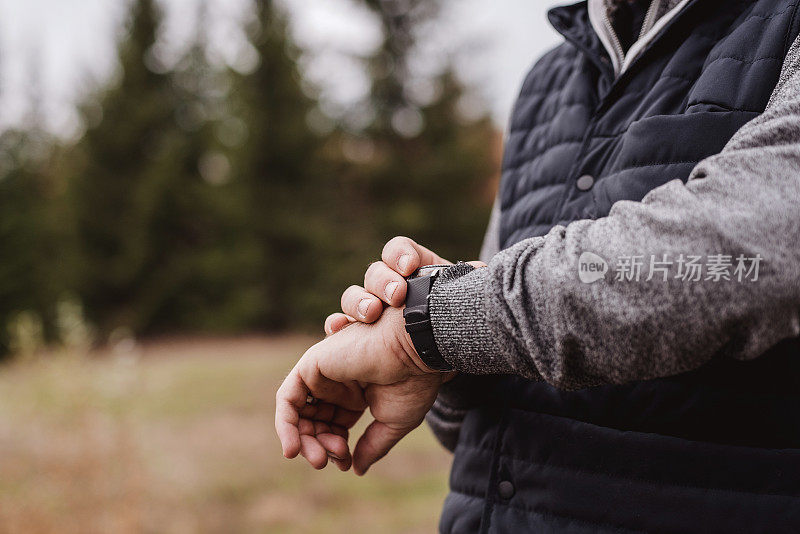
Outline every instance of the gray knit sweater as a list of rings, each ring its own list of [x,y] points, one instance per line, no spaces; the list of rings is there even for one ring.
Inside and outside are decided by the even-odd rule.
[[[441,277],[431,293],[431,312],[435,339],[444,358],[463,374],[443,388],[427,419],[442,442],[452,449],[465,411],[479,402],[488,375],[514,374],[569,389],[663,377],[695,369],[716,356],[753,360],[780,340],[800,335],[800,157],[800,38],[792,45],[766,111],[740,129],[720,153],[697,164],[686,184],[676,179],[649,192],[641,202],[621,201],[615,204],[607,217],[554,227],[546,236],[528,239],[492,255],[489,266],[460,276]],[[584,282],[590,262],[602,267],[603,259],[609,268],[604,277],[590,283]],[[703,267],[699,281],[687,276],[687,260],[698,255]],[[489,255],[497,249],[496,231],[491,223],[484,250]],[[635,257],[641,260],[640,278],[635,280]]]

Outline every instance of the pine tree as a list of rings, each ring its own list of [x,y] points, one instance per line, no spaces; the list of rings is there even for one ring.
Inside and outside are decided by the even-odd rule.
[[[153,165],[167,149],[175,119],[176,97],[168,74],[153,67],[151,51],[156,41],[161,15],[153,0],[133,0],[131,7],[127,34],[118,47],[119,66],[115,84],[90,96],[82,111],[87,130],[74,150],[75,174],[71,182],[78,238],[81,246],[78,291],[91,319],[106,332],[117,326],[126,326],[138,331],[149,326],[147,303],[149,298],[141,289],[158,285],[159,258],[155,256],[149,238],[160,229],[153,227],[153,216],[165,186],[165,176]]]
[[[328,262],[322,251],[323,246],[335,239],[330,220],[333,182],[322,158],[325,139],[309,128],[307,119],[315,104],[312,98],[306,95],[295,61],[297,53],[288,37],[285,16],[270,0],[253,1],[254,16],[246,34],[259,59],[253,71],[234,74],[233,113],[242,120],[248,133],[246,140],[234,153],[234,172],[248,182],[252,228],[256,233],[263,259],[262,276],[264,311],[261,324],[270,328],[282,328],[288,325],[318,321],[322,316],[321,302],[329,307],[328,299],[319,297],[319,288],[328,288]]]
[[[263,305],[260,295],[260,254],[249,223],[247,183],[231,173],[228,146],[236,142],[238,122],[227,114],[225,103],[228,95],[228,73],[212,67],[207,58],[207,3],[201,0],[197,13],[194,37],[187,51],[170,73],[177,103],[177,125],[167,137],[166,148],[152,164],[163,179],[163,186],[152,216],[150,244],[153,261],[158,264],[158,275],[139,291],[149,299],[140,303],[148,318],[149,330],[175,330],[230,331],[254,326]]]
[[[35,56],[30,64],[30,109],[21,126],[0,133],[0,258],[0,331],[0,356],[8,351],[14,327],[22,317],[27,317],[29,322],[43,329],[42,335],[48,340],[55,336],[55,309],[57,301],[65,296],[69,281],[68,248],[71,244],[63,183],[55,171],[54,162],[55,141],[44,129],[42,122],[38,60]]]
[[[433,98],[426,102],[416,102],[410,95],[410,82],[414,79],[407,63],[415,50],[417,30],[437,14],[437,3],[420,0],[365,0],[367,5],[378,15],[384,35],[383,43],[367,63],[373,82],[368,104],[374,113],[374,119],[365,133],[375,146],[373,164],[369,166],[372,218],[380,241],[397,234],[407,234],[451,260],[476,258],[488,216],[491,200],[489,184],[496,171],[496,133],[486,113],[476,118],[465,118],[458,105],[467,92],[448,65],[436,79],[428,81],[434,89]]]

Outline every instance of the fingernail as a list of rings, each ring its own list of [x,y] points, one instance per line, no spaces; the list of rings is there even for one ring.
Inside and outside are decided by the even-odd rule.
[[[397,262],[398,267],[401,272],[405,272],[409,264],[410,258],[408,254],[404,254],[399,257],[399,258]]]
[[[391,300],[393,295],[397,288],[399,284],[399,282],[395,281],[388,283],[385,288],[385,295],[387,299],[387,300]]]
[[[338,456],[330,452],[328,452],[328,456],[336,460],[344,460],[344,458]]]
[[[366,315],[370,305],[370,299],[366,298],[360,301],[357,308],[359,314],[361,318],[366,318]]]

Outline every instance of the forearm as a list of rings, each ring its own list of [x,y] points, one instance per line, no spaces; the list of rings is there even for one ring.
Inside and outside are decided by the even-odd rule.
[[[618,202],[604,219],[579,221],[552,230],[545,237],[526,240],[495,255],[487,268],[474,271],[454,281],[437,283],[431,296],[434,332],[442,354],[461,371],[478,374],[513,373],[567,388],[632,381],[670,375],[696,368],[717,355],[743,359],[756,358],[777,341],[800,334],[800,250],[795,243],[800,234],[800,78],[795,60],[788,63],[767,111],[736,133],[723,152],[698,164],[686,185],[676,180],[652,191],[640,202]],[[641,282],[612,280],[613,272],[591,285],[578,279],[578,259],[585,250],[597,253],[613,265],[614,259],[637,256],[675,259],[685,255],[763,257],[757,281],[687,281],[675,277],[674,266],[665,282],[658,277],[646,282],[646,263]]]

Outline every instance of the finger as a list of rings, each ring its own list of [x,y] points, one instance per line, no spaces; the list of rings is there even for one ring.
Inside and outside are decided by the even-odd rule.
[[[379,318],[383,310],[382,302],[374,295],[368,292],[362,287],[353,285],[346,289],[342,296],[341,300],[342,312],[355,318],[360,322],[369,323],[373,322]]]
[[[315,436],[315,425],[313,421],[305,418],[301,418],[298,424],[298,428],[300,435],[306,435]]]
[[[421,266],[436,264],[449,264],[452,263],[442,258],[430,250],[418,244],[409,238],[400,236],[393,238],[386,243],[382,252],[382,260],[391,268],[395,270],[403,276],[409,276]]]
[[[304,356],[297,365],[297,374],[306,391],[319,400],[342,407],[348,410],[360,411],[365,409],[366,403],[362,389],[354,381],[342,382],[329,378],[323,374],[316,359],[312,357],[308,358]],[[326,350],[324,343],[334,338],[327,338],[309,349],[307,355],[313,351]],[[302,404],[296,409],[301,410],[306,404],[306,396],[302,396]],[[344,362],[335,362],[340,368]],[[301,402],[298,395],[296,402]],[[336,357],[343,357],[336,353]]]
[[[283,455],[287,458],[294,458],[300,453],[301,443],[299,429],[299,411],[305,404],[308,391],[294,368],[284,381],[276,394],[275,428],[282,448]]]
[[[376,296],[386,303],[392,306],[398,307],[405,302],[406,290],[406,281],[400,274],[391,268],[382,261],[372,263],[365,273],[364,287],[366,291]]]
[[[319,442],[315,436],[304,434],[300,434],[301,446],[300,454],[306,459],[310,465],[316,469],[322,469],[328,464],[328,454],[324,447]]]
[[[338,425],[333,425],[323,421],[312,421],[313,425],[314,434],[318,436],[321,434],[332,434],[344,440],[345,445],[349,436],[349,430]],[[343,456],[337,453],[336,456]],[[349,452],[349,448],[344,452]]]
[[[356,321],[356,319],[350,316],[340,312],[329,315],[326,319],[324,325],[324,330],[327,335],[331,335],[343,329],[343,328]]]
[[[486,263],[481,261],[475,260],[476,261],[472,261],[466,262],[476,268],[483,268],[488,266]]]
[[[319,421],[326,422],[333,425],[333,429],[340,427],[345,430],[352,427],[356,423],[363,413],[363,410],[348,410],[336,405],[330,403],[323,402],[316,404],[308,404],[300,410],[300,417],[315,421]]]
[[[317,438],[316,423],[305,418],[301,418],[298,425],[301,442],[301,454],[315,469],[321,469],[326,466],[329,458],[329,453]]]
[[[331,425],[330,428],[331,433],[333,433],[342,437],[346,440],[349,438],[349,433],[348,429],[337,425]]]
[[[326,402],[318,402],[313,404],[307,404],[302,408],[300,409],[299,414],[301,418],[308,419],[312,421],[329,421],[335,412],[336,406],[333,404]]]
[[[390,427],[383,423],[378,421],[373,421],[367,428],[357,443],[353,455],[353,468],[355,473],[360,476],[364,475],[370,467],[372,465],[388,453],[388,451],[410,430],[401,430]]]
[[[336,432],[326,423],[318,421],[314,423],[314,429],[315,435],[318,441],[326,450],[328,456],[337,466],[341,471],[347,471],[350,467],[352,463],[352,459],[347,441],[346,432],[344,436],[337,432],[344,429],[339,428]]]
[[[302,452],[303,441],[300,435],[300,412],[306,409],[307,398],[310,393],[316,397],[340,406],[345,409],[360,413],[365,409],[366,405],[362,389],[354,382],[340,383],[323,376],[311,351],[320,350],[321,342],[310,348],[283,382],[276,395],[275,427],[285,458],[293,458]],[[351,413],[344,416],[346,422],[359,418]]]
[[[348,432],[340,427],[332,427],[324,422],[301,419],[299,426],[301,441],[305,435],[313,437],[324,450],[329,459],[333,461],[341,470],[345,471],[349,469],[352,463],[352,459],[347,442]],[[318,448],[311,441],[307,441],[303,449],[309,463],[318,469],[324,466]],[[327,463],[328,459],[323,461]]]
[[[330,461],[334,463],[341,471],[348,471],[352,465],[352,456],[349,451],[346,440],[336,434],[330,433],[321,433],[316,436],[317,440],[326,450]]]

